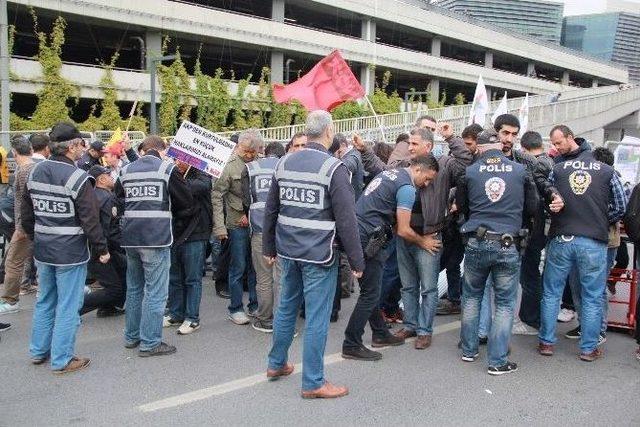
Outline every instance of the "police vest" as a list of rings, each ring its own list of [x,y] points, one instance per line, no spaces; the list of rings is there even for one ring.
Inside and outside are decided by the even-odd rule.
[[[591,151],[584,151],[573,159],[558,163],[553,167],[554,185],[564,200],[564,208],[557,214],[551,214],[550,237],[561,235],[573,235],[586,237],[605,242],[608,242],[608,210],[610,187],[610,183],[614,173],[613,168],[594,159]]]
[[[251,203],[249,211],[249,217],[252,233],[262,233],[262,227],[264,219],[264,209],[274,172],[279,159],[275,157],[269,157],[256,160],[247,164],[247,166],[250,182],[250,187]]]
[[[395,222],[395,216],[397,208],[397,200],[396,196],[399,189],[407,184],[413,188],[413,182],[409,172],[405,169],[392,169],[378,174],[368,185],[361,196],[356,203],[356,214],[361,235],[368,236],[377,227],[385,225],[393,225]]]
[[[121,247],[166,247],[171,245],[173,241],[172,228],[172,218],[169,191],[168,190],[170,176],[174,166],[171,162],[162,160],[152,155],[146,155],[121,169],[119,178],[125,194],[125,207],[122,222]]]
[[[524,188],[526,173],[525,166],[508,159],[497,150],[492,150],[481,157],[477,162],[466,168],[466,181],[469,209],[469,216],[467,222],[461,228],[461,233],[468,233],[475,232],[481,226],[495,233],[508,233],[515,236],[521,228],[524,205]]]
[[[276,248],[279,256],[289,259],[325,265],[333,259],[333,244],[336,232],[335,223],[329,191],[331,179],[336,168],[342,164],[339,160],[322,151],[308,148],[284,156],[277,165],[275,178],[279,187],[280,208],[276,228]]]
[[[353,163],[357,165],[356,170],[351,172],[351,184],[354,190],[355,199],[356,201],[361,197],[364,186],[364,169],[361,158],[361,153],[352,147],[346,152],[342,158],[343,163]]]
[[[35,165],[30,173],[27,186],[33,204],[35,221],[34,234],[34,257],[37,261],[47,264],[59,266],[79,265],[88,262],[89,258],[88,242],[83,230],[76,211],[75,202],[79,191],[89,178],[87,173],[68,163],[50,160],[46,160]]]

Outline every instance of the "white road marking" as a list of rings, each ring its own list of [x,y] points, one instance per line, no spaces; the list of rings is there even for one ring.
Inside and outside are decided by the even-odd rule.
[[[261,373],[243,378],[189,392],[141,405],[137,408],[143,412],[151,412],[180,406],[243,389],[267,382],[265,371]],[[461,323],[459,320],[434,327],[433,335],[439,335],[460,328]],[[344,361],[340,353],[336,353],[325,356],[324,361],[325,366]],[[302,368],[302,363],[295,364],[295,373],[300,373]],[[385,350],[387,347],[376,350]],[[415,340],[410,338],[407,342]]]

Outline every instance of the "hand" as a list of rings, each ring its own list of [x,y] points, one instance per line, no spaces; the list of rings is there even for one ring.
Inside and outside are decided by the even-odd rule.
[[[240,227],[248,227],[249,223],[248,219],[246,214],[244,215],[243,215],[237,223]]]
[[[437,132],[445,139],[449,138],[449,137],[453,136],[453,128],[450,123],[445,122],[440,124],[439,124],[437,128]]]
[[[359,134],[355,133],[354,132],[352,143],[353,145],[358,151],[363,152],[367,149],[367,145]]]
[[[125,131],[124,136],[122,141],[122,145],[125,152],[131,149],[131,142],[127,133]]]
[[[106,254],[100,255],[99,260],[100,263],[105,264],[109,262],[110,258],[110,254],[108,251]]]
[[[26,232],[25,234],[22,230],[16,229],[11,239],[13,241],[18,241],[26,239],[27,237]]]
[[[434,255],[439,251],[442,246],[442,241],[436,238],[436,233],[431,234],[423,236],[420,246],[432,255]]]
[[[229,236],[225,233],[223,234],[217,234],[216,236],[218,240],[223,241],[227,239],[228,237]]]
[[[266,263],[270,266],[272,266],[276,261],[276,257],[272,256],[263,256],[264,259]]]
[[[362,271],[352,271],[352,274],[356,279],[360,279],[362,277],[363,273]]]
[[[564,208],[564,202],[562,198],[558,193],[554,194],[553,195],[552,201],[549,206],[550,211],[554,213],[558,213],[560,211]]]
[[[450,213],[456,213],[458,210],[457,205],[454,203],[453,203],[450,208]]]

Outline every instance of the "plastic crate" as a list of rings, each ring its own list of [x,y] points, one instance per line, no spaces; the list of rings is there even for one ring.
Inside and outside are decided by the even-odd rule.
[[[607,323],[609,327],[619,328],[631,330],[635,329],[637,319],[636,318],[637,289],[638,279],[638,270],[634,269],[612,269],[608,279],[615,282],[615,295],[608,291],[609,299],[608,303],[609,305]]]

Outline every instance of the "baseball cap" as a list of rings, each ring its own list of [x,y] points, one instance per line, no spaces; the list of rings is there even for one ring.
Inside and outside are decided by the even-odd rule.
[[[109,168],[99,165],[93,165],[88,171],[89,176],[97,180],[97,178],[101,175],[106,174],[110,174],[111,170]]]
[[[102,152],[105,144],[102,141],[96,140],[92,142],[91,141],[90,148],[95,150],[99,152]]]
[[[68,141],[79,138],[82,138],[81,134],[76,127],[76,126],[69,122],[57,122],[52,128],[49,134],[50,142],[63,142]]]
[[[499,143],[499,141],[496,133],[492,131],[486,130],[485,130],[478,134],[477,141],[477,145],[494,144]]]

